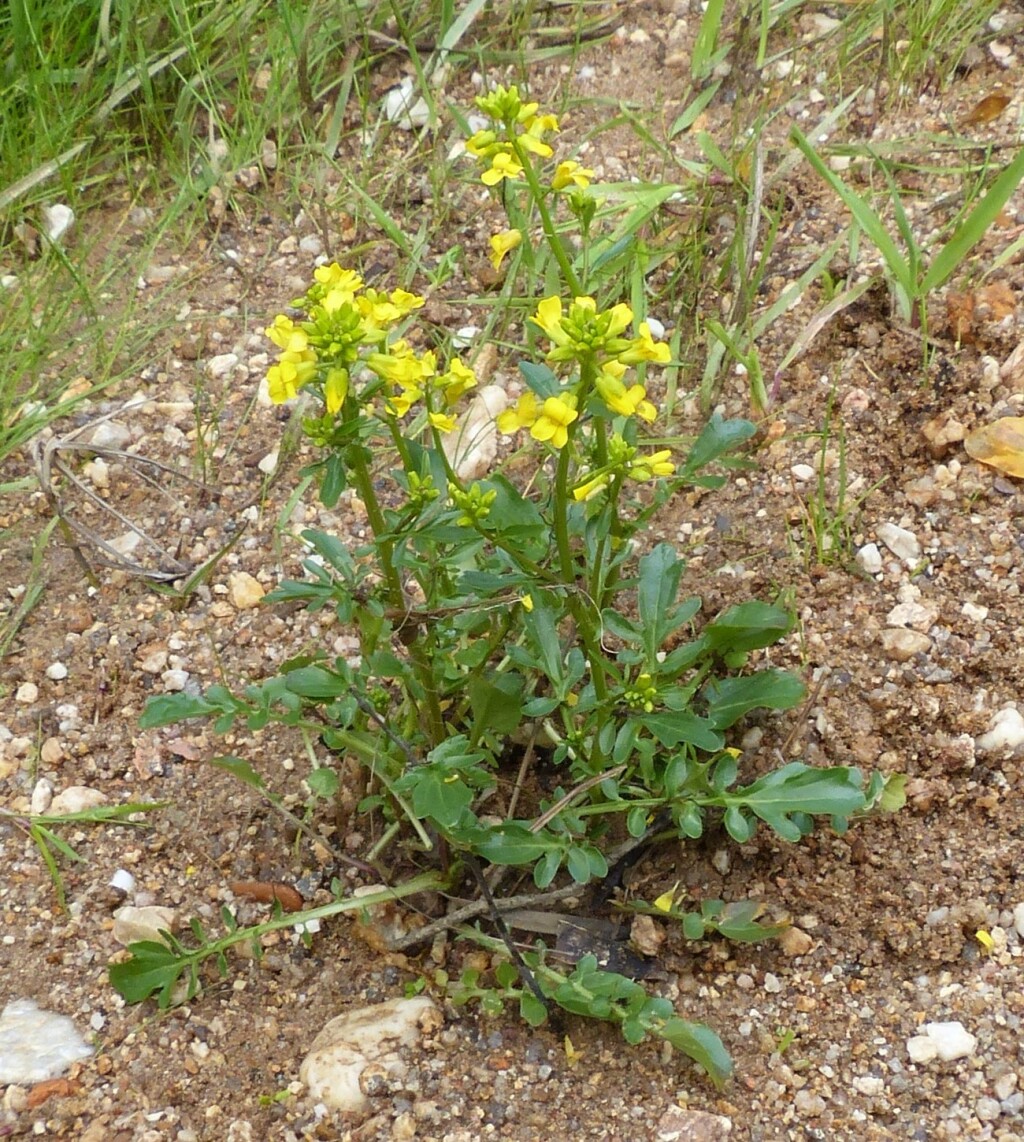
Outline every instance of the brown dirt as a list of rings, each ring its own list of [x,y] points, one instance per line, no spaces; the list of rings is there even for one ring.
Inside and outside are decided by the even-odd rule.
[[[0,804],[24,812],[36,778],[100,789],[110,801],[167,801],[143,829],[84,827],[64,834],[84,860],[60,865],[70,908],[62,914],[37,849],[16,826],[0,822],[3,1000],[28,995],[86,1025],[97,1016],[97,1053],[33,1110],[8,1090],[0,1133],[120,1140],[402,1137],[411,1110],[421,1139],[651,1138],[672,1103],[726,1115],[737,1139],[1024,1137],[1021,1107],[1010,1096],[1021,1068],[1022,943],[1013,926],[1024,847],[1020,757],[977,753],[973,741],[1022,690],[1019,493],[1017,484],[969,461],[959,444],[930,446],[925,426],[943,412],[969,427],[1022,406],[1020,378],[993,382],[984,357],[1003,361],[1020,338],[1021,265],[1000,273],[1014,308],[1001,322],[978,314],[959,347],[937,320],[927,367],[919,334],[892,320],[884,291],[870,292],[830,323],[805,356],[782,376],[752,467],[719,493],[678,498],[651,537],[681,541],[707,613],[748,597],[790,597],[801,622],[770,658],[809,679],[812,696],[802,710],[749,723],[743,743],[751,773],[791,757],[909,774],[910,800],[903,813],[869,819],[841,838],[824,829],[796,847],[763,832],[738,850],[723,835],[660,850],[633,869],[630,889],[650,899],[679,879],[693,897],[758,898],[809,936],[804,947],[691,945],[672,934],[663,953],[664,991],[685,1015],[716,1027],[736,1060],[737,1079],[719,1096],[689,1063],[649,1045],[627,1051],[612,1028],[568,1021],[577,1063],[553,1032],[450,1010],[446,1029],[415,1052],[405,1089],[380,1096],[373,1118],[359,1125],[321,1114],[296,1083],[300,1061],[320,1027],[340,1009],[392,996],[432,966],[428,957],[383,956],[367,948],[346,920],[330,923],[308,951],[295,938],[273,940],[261,965],[239,958],[194,1001],[161,1015],[149,1004],[127,1008],[108,985],[114,869],[132,870],[142,896],[216,928],[230,880],[263,879],[299,883],[310,900],[326,900],[331,875],[359,883],[230,777],[203,762],[223,752],[243,755],[302,812],[296,777],[309,768],[303,744],[281,731],[216,738],[208,727],[142,732],[137,723],[145,698],[164,689],[163,669],[180,667],[201,684],[264,677],[285,657],[343,636],[327,617],[233,606],[227,577],[246,570],[268,587],[300,568],[291,529],[315,523],[357,537],[362,525],[350,506],[325,513],[308,492],[279,529],[300,459],[267,489],[257,464],[281,439],[280,414],[251,402],[267,351],[257,331],[307,279],[313,262],[292,240],[315,232],[313,212],[293,228],[271,185],[239,197],[240,209],[166,262],[189,267],[187,282],[151,287],[153,306],[188,307],[159,359],[140,364],[137,391],[154,399],[191,401],[210,357],[233,350],[242,364],[228,379],[204,380],[197,407],[119,416],[134,429],[133,449],[193,473],[204,457],[221,498],[214,506],[183,503],[187,555],[215,552],[244,518],[249,528],[212,577],[181,609],[121,572],[102,569],[91,589],[66,545],[49,548],[46,591],[0,670],[4,688]],[[626,99],[656,137],[665,137],[687,89],[679,59],[696,22],[637,5],[623,16],[625,33],[582,57],[593,78],[534,72],[534,96],[575,84],[586,98]],[[845,220],[805,166],[791,174],[763,306],[804,269]],[[848,139],[905,137],[962,118],[1004,75],[986,53],[971,72],[875,119],[861,109],[841,129]],[[806,533],[816,489],[793,465],[819,465],[828,404],[835,420],[825,453],[827,503],[838,502],[842,452],[850,501],[878,486],[849,517],[849,550],[819,562]],[[26,582],[32,541],[48,517],[47,501],[36,493],[6,501],[0,583],[9,592]],[[607,177],[679,177],[622,129],[596,136],[585,159]],[[439,255],[453,233],[468,251],[482,249],[498,215],[481,211],[467,172],[456,167]],[[905,1047],[922,1022],[955,1019],[979,1037],[973,1057],[915,1066]],[[777,161],[791,118],[824,112],[813,100],[811,49],[795,49],[796,71],[767,94],[784,112],[769,132]],[[866,577],[849,558],[887,520],[914,531],[924,550],[918,567],[906,568],[883,549],[883,571]],[[926,646],[902,662],[882,640],[891,608],[909,599],[934,609]],[[813,290],[760,343],[767,376],[824,299]],[[1024,220],[1019,197],[970,262],[977,278]],[[389,141],[396,163],[447,151],[452,131],[430,141],[395,132]],[[702,127],[727,146],[744,93],[711,104]],[[113,488],[161,524],[156,494],[115,471]],[[731,210],[727,187],[708,200],[708,243],[725,240]],[[333,253],[377,235],[332,211]],[[478,314],[472,303],[435,300],[435,319],[456,328]],[[742,377],[730,376],[718,400],[728,415],[749,413]],[[985,141],[1006,142],[1016,106],[992,123],[970,128]],[[928,230],[937,189],[921,179],[913,217]],[[413,175],[403,210],[437,208]],[[472,297],[479,260],[444,295]],[[456,75],[447,95],[465,107],[472,97],[467,75]],[[677,427],[693,432],[700,411],[684,401]],[[696,157],[692,134],[669,144],[677,157]],[[580,139],[595,103],[565,133]],[[23,682],[39,687],[34,701],[15,699]],[[673,299],[658,299],[653,310],[673,320]],[[515,358],[502,353],[498,376],[512,376]],[[68,668],[64,681],[46,677],[55,661]],[[990,953],[974,935],[980,928],[996,939]],[[242,902],[243,920],[266,911]],[[448,947],[450,971],[465,953]]]

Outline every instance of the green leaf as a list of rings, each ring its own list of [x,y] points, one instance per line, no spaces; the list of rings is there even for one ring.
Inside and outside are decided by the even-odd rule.
[[[671,1017],[658,1031],[659,1036],[667,1041],[703,1067],[716,1087],[720,1088],[733,1074],[732,1060],[719,1037],[706,1025],[690,1022],[678,1017]]]
[[[709,420],[692,447],[682,468],[678,474],[680,478],[688,480],[702,468],[752,437],[756,431],[755,425],[748,421],[739,419],[723,420],[717,412]]]
[[[519,363],[519,368],[528,386],[542,400],[554,396],[560,391],[560,381],[548,366],[522,360]]]
[[[714,723],[691,712],[685,711],[660,711],[650,714],[639,715],[638,721],[662,744],[672,749],[684,742],[707,752],[716,752],[724,746],[724,739],[718,732]]]
[[[141,941],[129,945],[130,959],[124,962],[110,965],[108,969],[108,978],[111,985],[129,1004],[139,1002],[158,992],[168,995],[186,967],[179,955],[165,944],[155,941]]]
[[[845,818],[865,807],[862,772],[853,767],[814,768],[799,762],[793,762],[768,774],[749,786],[725,796],[724,803],[731,805],[725,816],[726,828],[736,837],[729,825],[730,815],[739,805],[752,812],[787,840],[798,840],[804,831],[790,819],[790,815],[802,813],[812,815],[826,814]]]
[[[139,720],[140,727],[144,729],[156,728],[172,724],[191,718],[208,716],[222,708],[201,697],[194,697],[181,692],[149,698]]]
[[[337,504],[342,492],[347,488],[347,479],[344,461],[338,453],[330,453],[325,463],[322,475],[320,495],[321,501],[326,508],[333,508]]]
[[[519,725],[523,715],[522,700],[523,680],[519,675],[506,674],[497,676],[493,680],[476,675],[470,678],[467,686],[474,728],[484,732],[499,734],[509,733]]]
[[[484,836],[474,841],[473,848],[477,854],[496,864],[519,865],[529,864],[541,857],[551,848],[552,840],[550,836],[544,833],[534,833],[524,826],[514,822],[508,822],[490,828]]]
[[[741,677],[710,680],[701,692],[708,704],[708,723],[720,731],[729,728],[751,709],[759,708],[776,709],[791,709],[799,703],[805,694],[804,684],[794,675],[787,671],[772,669]]]
[[[701,634],[708,648],[720,654],[730,651],[749,651],[772,645],[792,629],[794,620],[790,612],[777,606],[752,600],[729,608],[705,626]]]
[[[547,1010],[545,1006],[532,992],[524,990],[520,997],[520,1015],[529,1026],[536,1027],[541,1025],[547,1020]]]
[[[714,921],[714,926],[721,935],[735,942],[754,943],[778,936],[787,928],[788,924],[779,924],[775,925],[758,922],[757,918],[761,905],[758,901],[742,900],[725,905],[720,914]]]
[[[242,759],[234,756],[224,756],[211,759],[210,764],[227,772],[244,783],[261,792],[265,790],[265,783],[263,779],[252,767],[249,763]]]
[[[347,693],[350,685],[347,679],[334,672],[319,666],[308,666],[286,673],[286,683],[289,691],[309,699],[320,700],[335,698]]]
[[[333,798],[337,793],[340,786],[340,780],[338,774],[330,767],[324,766],[315,768],[309,774],[307,782],[314,795],[326,799]]]
[[[665,639],[675,628],[674,616],[680,578],[686,565],[673,546],[662,542],[639,560],[639,580],[637,590],[637,604],[647,664],[651,667],[656,661],[656,655]]]
[[[690,913],[683,914],[682,921],[682,926],[684,935],[687,939],[695,941],[703,939],[706,931],[704,921],[700,913]]]

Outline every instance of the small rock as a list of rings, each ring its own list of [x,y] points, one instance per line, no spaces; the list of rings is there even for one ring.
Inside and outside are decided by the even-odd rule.
[[[1024,719],[1015,706],[1009,705],[998,711],[993,718],[990,729],[976,740],[977,749],[982,752],[1000,752],[1016,750],[1024,741]]]
[[[55,815],[63,815],[77,813],[108,804],[108,796],[99,790],[84,786],[70,786],[54,797],[51,805],[50,812]]]
[[[965,1029],[962,1023],[958,1021],[926,1023],[923,1028],[924,1035],[914,1037],[908,1041],[908,1052],[914,1062],[926,1062],[936,1057],[943,1061],[949,1061],[970,1056],[975,1050],[977,1043],[976,1037]],[[923,1038],[930,1047],[919,1043]],[[915,1057],[915,1050],[917,1055],[930,1057]]]
[[[229,576],[228,585],[232,603],[239,610],[250,609],[259,605],[266,592],[264,588],[255,577],[246,572],[235,572]]]
[[[170,669],[163,672],[161,676],[165,689],[170,692],[180,692],[185,689],[189,681],[190,675],[188,671],[183,669]]]
[[[15,699],[18,703],[28,705],[34,703],[38,698],[39,694],[38,687],[35,683],[29,682],[24,682],[18,688],[15,694]]]
[[[260,471],[266,475],[271,475],[276,470],[279,460],[279,449],[275,448],[260,459],[257,466]]]
[[[1000,1102],[993,1098],[984,1096],[979,1098],[975,1104],[975,1113],[979,1120],[983,1122],[996,1120],[1001,1114]]]
[[[424,1030],[437,1030],[443,1021],[440,1012],[432,1000],[424,995],[407,999],[395,999],[376,1005],[355,1009],[333,1019],[320,1031],[300,1067],[300,1077],[312,1098],[340,1111],[364,1111],[370,1108],[370,1099],[360,1087],[360,1077],[372,1061],[385,1069],[390,1062],[398,1063],[397,1047],[417,1044]]]
[[[938,608],[916,602],[904,602],[896,605],[886,617],[886,624],[891,627],[908,627],[918,631],[927,632],[935,622],[938,616]]]
[[[908,1055],[911,1061],[918,1064],[926,1064],[938,1057],[938,1049],[936,1044],[929,1035],[918,1035],[910,1038],[906,1043]]]
[[[721,1142],[732,1133],[732,1121],[727,1117],[702,1111],[685,1109],[678,1106],[671,1106],[662,1116],[658,1123],[655,1136],[658,1142]]]
[[[36,784],[31,795],[30,808],[30,813],[35,816],[46,814],[50,808],[53,798],[53,788],[50,782],[45,779],[40,779]]]
[[[866,574],[873,575],[880,573],[884,564],[877,543],[868,543],[861,547],[855,555],[855,562]]]
[[[782,992],[783,988],[782,983],[774,973],[766,972],[764,977],[763,986],[765,992],[771,994],[777,994]]]
[[[234,353],[228,353],[212,357],[206,364],[205,369],[206,375],[212,379],[222,379],[229,376],[239,364],[239,357]]]
[[[90,1056],[93,1049],[83,1042],[71,1019],[39,1008],[33,999],[17,999],[7,1004],[0,1016],[0,1084],[43,1082],[60,1077],[74,1063]]]
[[[1024,938],[1024,901],[1014,906],[1013,911],[1013,922],[1015,930],[1021,938]]]
[[[113,912],[113,938],[124,947],[134,942],[151,941],[166,943],[161,931],[175,932],[177,920],[174,909],[153,905],[141,907],[126,905]]]
[[[74,211],[66,205],[58,203],[51,206],[43,206],[42,211],[44,226],[44,233],[51,242],[56,243],[68,234],[75,221]]]
[[[826,1102],[822,1097],[806,1089],[802,1089],[797,1091],[794,1097],[794,1104],[797,1112],[803,1115],[813,1117],[821,1115],[826,1110]]]
[[[496,418],[506,408],[508,401],[505,391],[497,385],[487,385],[479,391],[465,412],[460,416],[455,430],[442,438],[442,446],[449,461],[461,480],[467,483],[485,476],[494,463],[497,453],[497,433]]]
[[[299,242],[299,247],[300,251],[313,257],[317,257],[323,253],[323,243],[319,236],[314,234],[302,236]]]
[[[880,1077],[868,1075],[854,1077],[852,1081],[853,1089],[862,1094],[871,1097],[876,1097],[884,1092],[884,1080]]]
[[[785,929],[778,938],[778,943],[784,955],[794,957],[806,955],[812,950],[814,943],[813,938],[807,933],[798,927],[792,926]]]
[[[980,623],[987,619],[989,612],[989,608],[969,602],[965,602],[961,608],[961,612],[964,616],[972,621]]]
[[[386,93],[383,103],[383,111],[387,119],[401,129],[409,131],[427,126],[430,116],[429,106],[423,98],[415,96],[415,84],[412,77],[406,76]]]
[[[933,455],[937,456],[951,445],[963,441],[966,437],[968,429],[948,411],[944,411],[923,425],[921,431],[929,445]]]
[[[815,469],[811,465],[799,463],[793,465],[790,470],[796,480],[802,482],[808,482],[814,479],[816,475]]]
[[[98,456],[86,464],[83,469],[83,473],[98,490],[106,490],[110,487],[109,466],[102,457]]]
[[[40,759],[47,767],[53,767],[59,764],[63,760],[64,752],[61,742],[56,737],[50,737],[45,740],[40,750]]]
[[[877,526],[876,533],[879,540],[898,558],[908,565],[915,565],[921,560],[921,547],[916,535],[908,530],[889,522],[885,522]]]
[[[920,654],[926,653],[931,647],[933,641],[925,634],[904,628],[884,629],[880,637],[883,649],[889,657],[898,662],[906,662]]]
[[[169,658],[169,650],[162,644],[154,644],[142,649],[141,657],[137,661],[138,670],[153,675],[159,674],[166,668]]]
[[[654,956],[658,954],[666,938],[665,929],[651,915],[639,914],[634,917],[630,929],[630,941],[633,947],[641,954],[647,956]]]
[[[68,674],[68,669],[63,663],[55,662],[48,666],[46,670],[46,676],[53,681],[61,681],[67,678]]]
[[[121,450],[132,441],[132,435],[130,429],[122,423],[112,420],[100,422],[86,437],[86,443],[95,448],[102,448],[112,450]]]

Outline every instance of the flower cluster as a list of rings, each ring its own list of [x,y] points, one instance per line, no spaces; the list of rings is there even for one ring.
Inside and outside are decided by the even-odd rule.
[[[516,85],[506,88],[499,86],[486,95],[477,98],[476,104],[483,113],[489,116],[498,129],[486,129],[476,132],[466,143],[466,150],[481,161],[486,168],[480,178],[487,186],[497,186],[502,180],[518,178],[523,172],[522,156],[524,151],[546,159],[553,154],[551,146],[544,141],[544,135],[559,130],[557,117],[551,114],[538,114],[539,106],[536,102],[523,103]]]
[[[317,268],[309,291],[294,305],[305,312],[306,320],[297,322],[286,315],[278,315],[264,333],[281,350],[267,375],[269,397],[275,404],[291,400],[304,386],[317,389],[331,418],[341,412],[349,395],[354,367],[360,363],[385,386],[384,407],[389,416],[404,417],[414,405],[425,404],[428,422],[441,432],[453,431],[456,421],[450,412],[461,396],[477,384],[473,371],[456,358],[451,361],[447,372],[439,373],[435,353],[428,351],[418,355],[405,339],[388,340],[395,326],[426,302],[424,298],[398,288],[387,293],[366,287],[358,274],[335,263]]]

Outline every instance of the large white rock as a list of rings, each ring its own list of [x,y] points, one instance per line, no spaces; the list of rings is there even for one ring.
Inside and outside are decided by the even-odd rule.
[[[507,407],[508,399],[504,389],[496,385],[487,385],[480,389],[467,409],[460,417],[454,431],[442,437],[442,445],[450,463],[461,481],[468,482],[482,478],[490,471],[497,455],[497,432],[496,419]]]
[[[1024,718],[1014,705],[1001,708],[994,716],[989,730],[978,738],[976,742],[977,749],[981,752],[1001,752],[1014,750],[1024,743]]]
[[[950,1061],[971,1056],[977,1046],[977,1038],[965,1029],[962,1023],[958,1021],[932,1022],[924,1024],[922,1035],[912,1037],[907,1044],[908,1053],[912,1061],[919,1063],[927,1063],[937,1058],[943,1061]]]
[[[370,1104],[360,1085],[360,1077],[371,1062],[377,1064],[385,1073],[402,1071],[398,1048],[418,1044],[424,1031],[434,1031],[442,1025],[443,1017],[432,1000],[424,996],[399,998],[379,1004],[352,1010],[332,1019],[320,1032],[300,1067],[300,1078],[313,1098],[341,1111],[366,1111]]]
[[[61,1015],[41,1010],[33,999],[17,999],[7,1004],[0,1016],[0,1084],[33,1083],[54,1079],[65,1073],[71,1064],[92,1055],[92,1048],[83,1041],[71,1019]]]

